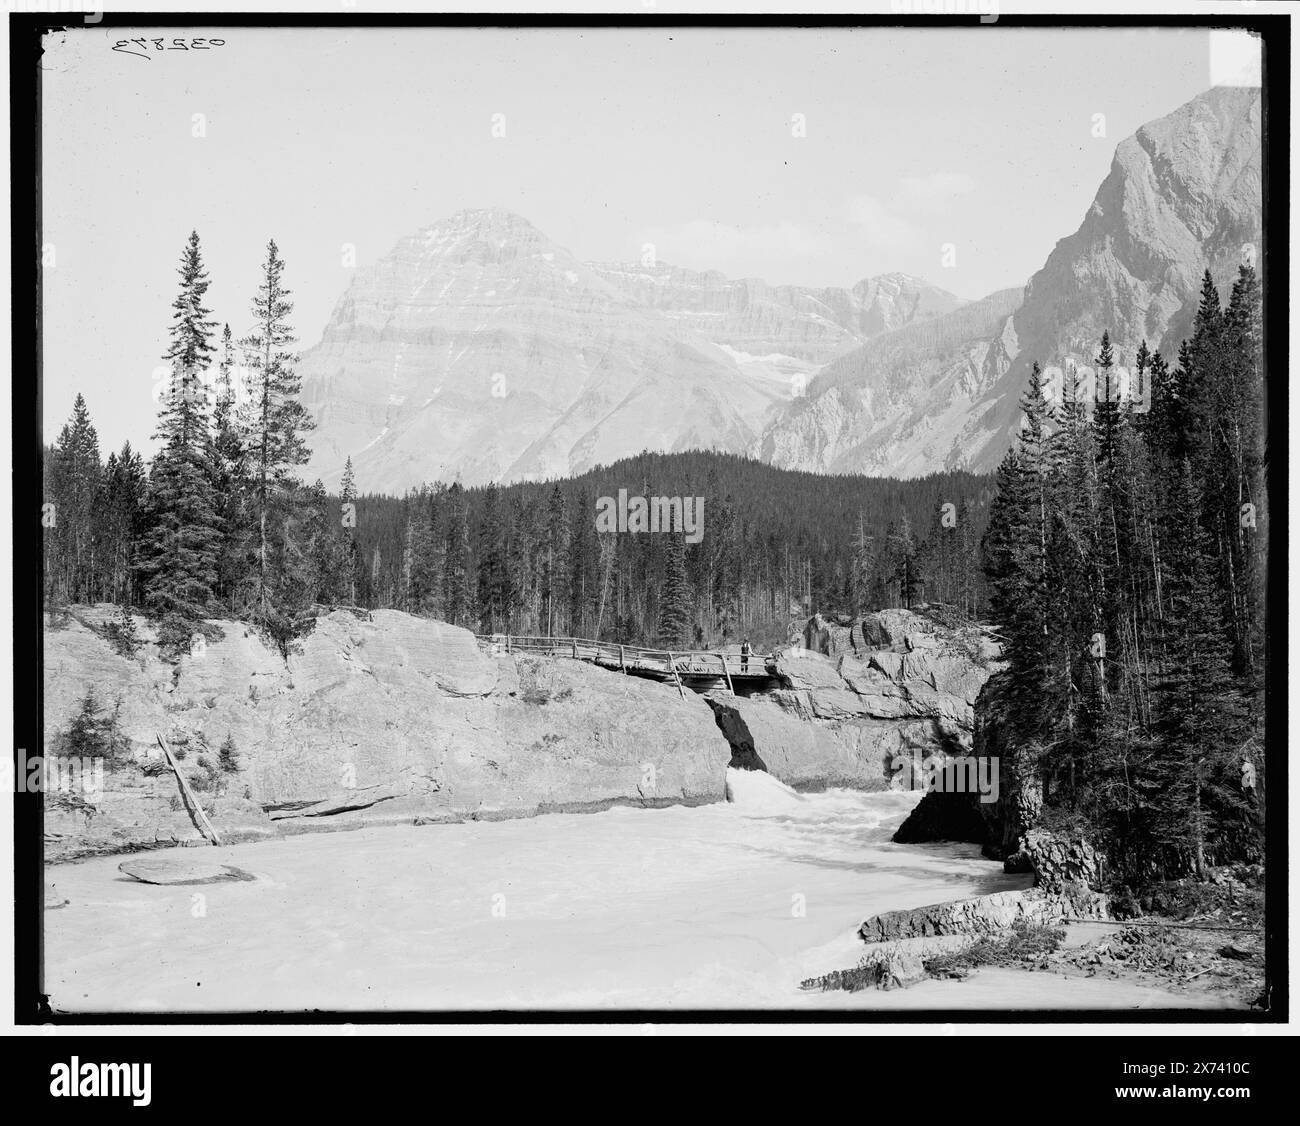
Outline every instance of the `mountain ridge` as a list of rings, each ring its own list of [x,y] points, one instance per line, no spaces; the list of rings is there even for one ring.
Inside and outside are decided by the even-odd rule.
[[[1204,272],[1208,267],[1222,293],[1229,289],[1242,259],[1262,245],[1261,98],[1258,88],[1217,87],[1202,94],[1119,142],[1109,171],[1075,232],[1061,239],[1025,286],[1023,302],[990,337],[969,340],[967,355],[938,356],[928,374],[936,396],[963,384],[954,378],[964,365],[972,374],[965,387],[982,386],[971,401],[935,398],[929,419],[918,419],[911,407],[887,418],[874,415],[871,385],[848,387],[841,380],[812,425],[805,408],[790,404],[768,426],[758,448],[787,467],[836,466],[826,471],[845,471],[847,458],[858,470],[915,472],[958,465],[976,472],[992,472],[1015,437],[1019,419],[1018,401],[1033,362],[1048,366],[1093,365],[1103,332],[1109,332],[1119,364],[1129,367],[1142,340],[1172,359],[1179,343],[1189,334]],[[813,385],[809,393],[827,397],[832,388]]]
[[[1125,363],[1142,340],[1169,353],[1189,328],[1204,268],[1225,286],[1247,249],[1262,245],[1260,90],[1215,87],[1117,144],[1111,167],[1076,231],[1060,240],[1026,284],[970,301],[897,270],[863,279],[851,287],[781,285],[667,264],[582,262],[521,216],[502,208],[466,209],[406,236],[384,258],[356,275],[336,306],[319,344],[302,356],[304,400],[318,423],[309,473],[335,485],[348,455],[365,487],[399,492],[429,479],[459,479],[467,485],[572,474],[644,450],[712,449],[758,456],[784,468],[910,476],[954,468],[991,472],[1012,440],[1028,365],[1091,363],[1105,330]]]

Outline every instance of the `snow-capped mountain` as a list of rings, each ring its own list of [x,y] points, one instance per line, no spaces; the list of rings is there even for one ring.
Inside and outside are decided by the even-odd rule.
[[[398,492],[424,481],[459,478],[467,484],[566,475],[645,450],[705,448],[747,452],[786,468],[911,476],[946,468],[993,469],[1011,440],[1029,364],[1091,363],[1107,328],[1124,363],[1142,339],[1171,353],[1188,328],[1205,266],[1226,286],[1244,255],[1262,251],[1260,94],[1257,89],[1215,88],[1125,140],[1078,231],[1061,241],[1024,290],[1005,290],[970,304],[917,278],[888,273],[847,288],[780,286],[669,266],[582,263],[517,215],[498,209],[465,211],[402,240],[387,257],[359,273],[335,309],[321,342],[301,360],[305,401],[318,419],[309,474],[336,486],[349,455],[366,490]]]

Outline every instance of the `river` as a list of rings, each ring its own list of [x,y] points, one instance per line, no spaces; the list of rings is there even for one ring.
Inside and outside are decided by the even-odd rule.
[[[45,881],[69,905],[45,912],[46,988],[56,1009],[69,1012],[358,1011],[525,1009],[749,1009],[1013,1007],[1121,1007],[1179,1003],[1165,994],[1014,971],[984,971],[965,982],[926,982],[902,992],[801,993],[801,978],[855,964],[862,950],[854,929],[870,913],[1026,886],[1030,877],[1008,875],[971,845],[896,846],[889,839],[920,793],[835,791],[795,796],[764,775],[733,803],[656,809],[616,808],[599,813],[311,834],[202,852],[202,859],[238,865],[258,880],[193,887],[147,885],[118,873],[119,856],[50,867]]]

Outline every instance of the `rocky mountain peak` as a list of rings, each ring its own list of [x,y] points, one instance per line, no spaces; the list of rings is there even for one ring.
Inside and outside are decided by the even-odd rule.
[[[866,277],[850,288],[782,285],[660,263],[583,263],[515,212],[495,207],[462,210],[401,240],[390,254],[357,275],[335,310],[320,345],[303,356],[304,399],[318,420],[310,474],[335,485],[348,455],[365,487],[398,492],[427,480],[460,478],[467,483],[569,474],[645,450],[709,448],[751,453],[788,469],[916,475],[952,467],[991,472],[1012,439],[1029,364],[1092,363],[1105,330],[1125,365],[1142,339],[1170,354],[1189,329],[1206,267],[1225,289],[1243,258],[1262,246],[1261,107],[1258,89],[1222,88],[1209,91],[1125,139],[1078,230],[1058,243],[1028,286],[968,302],[920,278],[897,272]]]
[[[951,467],[992,472],[1012,440],[1019,421],[1018,401],[1033,361],[1046,367],[1094,364],[1103,332],[1109,332],[1120,365],[1129,366],[1142,340],[1171,357],[1190,330],[1206,268],[1225,294],[1243,260],[1262,248],[1261,105],[1258,88],[1212,88],[1118,144],[1110,170],[1076,231],[1058,243],[1022,294],[1011,289],[921,322],[910,312],[923,310],[926,291],[895,275],[863,280],[853,291],[867,305],[908,325],[874,337],[856,351],[827,365],[805,398],[791,401],[770,423],[756,451],[765,459],[787,468],[841,472],[899,473],[908,477]]]
[[[422,259],[440,258],[457,265],[503,266],[523,259],[537,258],[548,251],[552,256],[550,263],[558,256],[569,257],[566,251],[554,245],[525,218],[503,208],[465,209],[420,230],[400,242],[393,255],[412,251]]]

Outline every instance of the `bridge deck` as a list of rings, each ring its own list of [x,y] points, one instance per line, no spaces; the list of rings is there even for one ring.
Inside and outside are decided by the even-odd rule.
[[[723,683],[734,693],[734,683],[753,685],[772,680],[776,675],[771,666],[773,656],[754,653],[747,656],[719,651],[684,651],[660,650],[588,639],[497,635],[479,635],[479,640],[493,645],[506,652],[518,652],[538,656],[581,660],[615,671],[684,684],[699,692]]]

